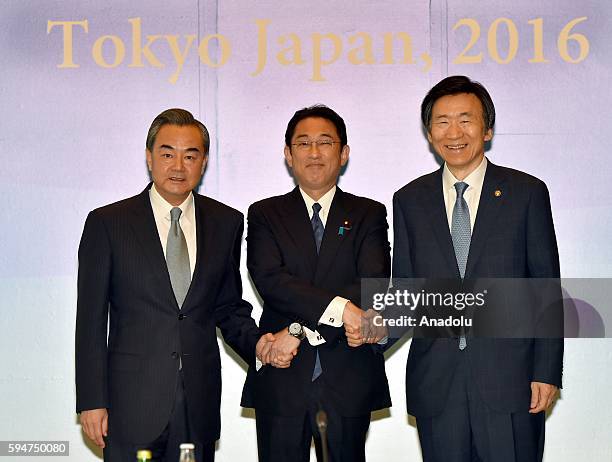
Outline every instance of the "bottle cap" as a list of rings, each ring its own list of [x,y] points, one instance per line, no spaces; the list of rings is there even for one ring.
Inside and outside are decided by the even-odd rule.
[[[137,459],[142,460],[142,459],[146,459],[151,460],[152,458],[152,454],[150,450],[138,450],[137,453]]]
[[[179,445],[181,450],[185,449],[189,449],[194,450],[195,448],[194,444],[192,443],[183,443]]]

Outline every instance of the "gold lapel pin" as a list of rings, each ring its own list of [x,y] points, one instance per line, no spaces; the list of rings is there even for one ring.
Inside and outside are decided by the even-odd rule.
[[[497,191],[496,189],[494,193],[495,197],[500,197],[502,194],[501,190],[498,189]]]

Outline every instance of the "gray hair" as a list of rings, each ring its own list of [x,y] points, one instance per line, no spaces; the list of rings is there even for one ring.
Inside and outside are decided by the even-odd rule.
[[[146,142],[146,148],[152,153],[156,138],[156,137],[160,129],[165,125],[188,126],[196,126],[201,132],[204,148],[204,154],[208,154],[210,143],[209,132],[203,123],[194,118],[190,112],[184,109],[176,108],[172,108],[164,111],[157,116],[153,121],[148,131]]]

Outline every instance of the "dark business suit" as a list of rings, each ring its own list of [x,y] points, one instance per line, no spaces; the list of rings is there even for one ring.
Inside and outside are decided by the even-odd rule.
[[[254,362],[258,332],[250,315],[251,306],[242,300],[239,262],[243,223],[242,214],[212,199],[194,194],[197,248],[197,259],[189,291],[180,311],[175,299],[149,197],[150,184],[140,195],[91,211],[87,219],[79,249],[78,301],[76,331],[76,375],[77,411],[108,407],[110,436],[141,445],[157,438],[167,425],[174,405],[177,382],[182,374],[191,435],[196,442],[212,442],[219,438],[221,385],[220,358],[215,328],[220,327],[225,340],[248,362]],[[182,361],[182,372],[179,376],[179,357]],[[108,344],[106,335],[109,318]]]
[[[242,406],[255,408],[257,412],[279,416],[298,416],[307,412],[315,385],[320,388],[325,402],[334,407],[341,417],[367,416],[368,425],[370,411],[391,406],[383,358],[377,346],[367,345],[355,348],[348,346],[343,327],[336,328],[317,323],[334,296],[345,297],[361,307],[361,278],[386,278],[390,271],[390,251],[387,233],[386,210],[382,204],[346,193],[337,188],[328,216],[318,256],[308,212],[298,187],[288,194],[263,200],[252,205],[248,213],[247,263],[250,274],[264,303],[260,324],[260,332],[277,332],[296,321],[323,336],[326,342],[318,348],[324,373],[315,382],[311,381],[317,350],[304,339],[288,370],[265,366],[258,372],[250,368],[243,393]]]
[[[415,338],[412,343],[407,365],[406,387],[408,412],[419,420],[439,415],[454,398],[453,380],[463,373],[471,392],[489,409],[503,413],[525,412],[529,409],[531,393],[530,382],[535,381],[561,386],[563,339],[512,339],[471,338],[465,351],[459,350],[456,338]],[[548,192],[544,182],[522,172],[497,166],[489,162],[487,168],[471,239],[465,278],[559,278],[559,260]],[[393,278],[460,278],[447,218],[442,187],[442,169],[414,180],[394,194],[394,243]],[[543,433],[544,413],[540,413],[537,417]],[[543,444],[543,434],[537,444]]]

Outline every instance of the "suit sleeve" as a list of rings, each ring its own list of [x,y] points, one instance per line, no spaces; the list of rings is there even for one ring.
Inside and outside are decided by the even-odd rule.
[[[258,290],[266,305],[281,314],[305,325],[312,330],[318,330],[317,324],[323,313],[331,301],[337,294],[312,285],[310,281],[293,275],[286,266],[279,246],[260,206],[252,205],[248,212],[247,265],[251,276]]]
[[[394,238],[392,268],[392,283],[394,290],[399,290],[406,289],[412,291],[415,289],[408,286],[407,280],[414,277],[408,230],[402,206],[402,201],[397,191],[393,198],[393,222]],[[390,348],[393,344],[407,332],[410,328],[402,327],[389,327],[389,341],[386,346],[386,349]],[[386,306],[383,315],[387,319],[397,319],[406,314],[406,311],[396,306]]]
[[[536,338],[533,377],[534,381],[552,384],[561,387],[562,383],[563,354],[564,350],[563,327],[563,316],[562,299],[559,285],[550,283],[550,279],[558,279],[560,276],[559,259],[550,202],[549,193],[544,183],[538,182],[530,198],[527,215],[527,259],[530,278],[545,278],[549,280],[541,282],[550,290],[558,292],[548,296],[554,302],[546,316],[545,322],[552,325],[547,326],[549,332],[556,332],[558,338]]]
[[[78,256],[79,261],[77,291],[77,308],[75,346],[76,410],[80,411],[108,407],[107,371],[107,335],[109,296],[109,289],[112,266],[111,248],[106,228],[99,214],[94,211],[88,215],[79,247]]]
[[[393,224],[394,234],[393,257],[392,271],[393,279],[408,278],[414,277],[410,255],[410,246],[408,237],[407,228],[399,197],[397,193],[393,196]]]
[[[372,279],[366,284],[368,294],[387,291],[391,268],[390,245],[388,237],[388,228],[386,208],[382,205],[377,204],[370,207],[370,210],[364,219],[361,227],[365,228],[365,233],[356,250],[356,259],[357,277],[348,285],[339,289],[337,295],[347,298],[364,310],[372,308],[369,297],[368,300],[362,299],[362,285],[364,279]],[[336,328],[329,326],[319,325],[319,331],[327,341],[331,341],[344,334],[344,327]]]
[[[366,301],[361,299],[362,279],[369,278],[379,279],[384,285],[385,290],[391,273],[391,250],[388,235],[388,228],[386,208],[381,205],[374,206],[364,221],[367,225],[367,233],[364,237],[357,252],[357,271],[358,275],[352,286],[346,293],[353,302],[360,305],[364,309],[372,308],[370,306],[364,306]]]
[[[243,359],[248,364],[254,368],[256,353],[255,349],[259,336],[259,332],[254,320],[251,316],[252,306],[242,298],[242,287],[240,271],[240,262],[241,246],[244,224],[241,218],[234,227],[233,246],[229,253],[222,287],[217,296],[215,307],[215,323],[220,329],[224,339]]]

